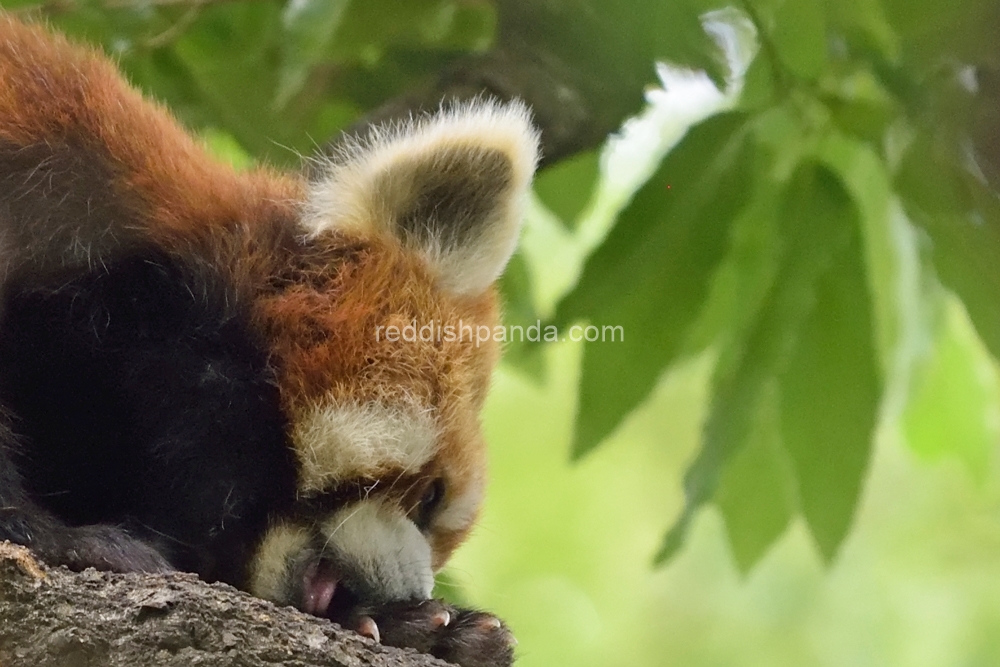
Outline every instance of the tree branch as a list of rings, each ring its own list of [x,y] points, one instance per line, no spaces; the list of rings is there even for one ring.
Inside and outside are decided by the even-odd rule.
[[[385,647],[323,619],[306,615],[290,607],[280,608],[221,584],[208,585],[191,574],[148,575],[107,573],[90,570],[77,574],[62,568],[49,568],[36,561],[25,548],[0,541],[0,664],[4,667],[134,667],[153,664],[159,667],[309,667],[447,667],[447,663],[414,652]]]
[[[654,60],[651,56],[638,70],[619,77],[608,76],[608,70],[595,71],[573,55],[591,47],[588,42],[602,39],[600,34],[580,34],[569,44],[554,45],[545,37],[552,32],[542,24],[555,20],[534,0],[496,0],[500,21],[497,44],[490,52],[457,59],[429,84],[407,91],[366,115],[363,119],[347,130],[348,135],[361,133],[370,125],[386,121],[405,119],[413,114],[435,111],[443,100],[468,100],[485,94],[502,100],[521,99],[533,109],[535,122],[542,134],[542,167],[566,157],[601,145],[610,133],[618,129],[626,118],[642,109],[646,84],[654,80]]]

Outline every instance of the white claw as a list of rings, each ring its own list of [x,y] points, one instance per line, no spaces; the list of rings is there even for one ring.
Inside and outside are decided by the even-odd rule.
[[[377,643],[380,643],[380,633],[377,625],[373,619],[369,616],[365,615],[360,617],[357,624],[356,632],[373,640]]]
[[[446,610],[442,610],[435,613],[432,617],[432,621],[435,628],[444,627],[448,626],[451,621],[451,614]]]
[[[480,626],[485,629],[492,629],[497,630],[502,627],[502,623],[498,618],[494,617],[489,617],[482,620]]]

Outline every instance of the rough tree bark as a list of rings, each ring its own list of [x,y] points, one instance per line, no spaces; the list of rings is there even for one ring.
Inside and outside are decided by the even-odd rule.
[[[162,575],[117,574],[88,570],[77,574],[63,568],[49,568],[35,560],[26,548],[0,541],[0,667],[384,667],[448,667],[446,663],[416,652],[385,647],[323,619],[306,615],[290,607],[280,608],[225,585],[204,583],[194,575],[181,573]]]

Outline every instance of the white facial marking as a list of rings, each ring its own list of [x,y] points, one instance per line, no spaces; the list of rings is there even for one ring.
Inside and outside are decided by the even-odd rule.
[[[335,555],[336,561],[350,564],[368,588],[371,595],[383,600],[425,599],[430,597],[434,582],[431,550],[427,541],[414,524],[394,505],[369,499],[351,505],[339,511],[323,523],[322,530],[327,539],[326,549]]]
[[[433,521],[433,526],[444,530],[455,531],[468,529],[473,523],[484,496],[484,482],[477,479],[462,492],[445,504]]]
[[[289,575],[290,557],[304,549],[309,543],[310,539],[308,531],[301,527],[282,523],[269,528],[254,559],[250,575],[250,589],[255,596],[281,604],[291,604],[295,601],[286,598],[290,592],[287,585]]]
[[[299,456],[301,468],[300,492],[321,491],[334,481],[361,478],[376,478],[388,470],[417,471],[433,457],[438,435],[437,424],[430,410],[406,404],[392,406],[374,402],[360,404],[331,402],[316,406],[299,419],[293,430],[293,441]]]

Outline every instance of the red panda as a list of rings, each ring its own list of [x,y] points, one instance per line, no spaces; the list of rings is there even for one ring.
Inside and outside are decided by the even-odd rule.
[[[524,105],[479,101],[447,108],[433,116],[374,130],[340,149],[311,180],[262,168],[240,173],[212,159],[167,112],[131,88],[104,55],[0,14],[0,538],[26,545],[51,564],[123,571],[185,570],[340,623],[389,644],[413,647],[467,667],[500,667],[511,663],[513,638],[497,618],[430,600],[433,577],[471,530],[483,498],[486,456],[478,418],[499,352],[494,341],[438,335],[391,341],[380,333],[409,326],[492,328],[499,322],[494,283],[513,251],[538,152],[538,137]]]

